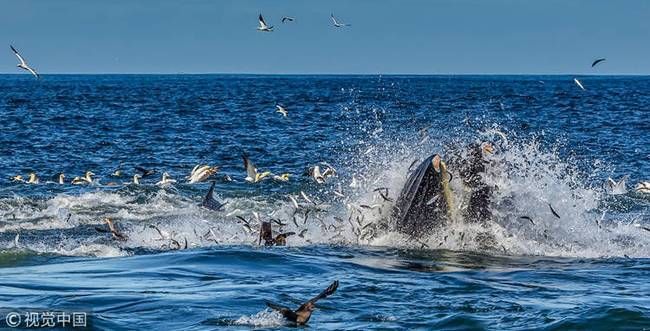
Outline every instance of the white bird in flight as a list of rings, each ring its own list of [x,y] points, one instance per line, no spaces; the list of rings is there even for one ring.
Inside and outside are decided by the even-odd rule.
[[[576,78],[574,78],[574,81],[578,87],[579,87],[584,91],[585,89],[581,82]]]
[[[286,109],[280,105],[276,105],[277,110],[275,111],[279,113],[280,113],[285,117],[287,117],[288,113]]]
[[[260,13],[259,15],[259,26],[257,29],[257,30],[265,32],[272,32],[273,30],[273,26],[268,26],[265,21],[262,15]]]
[[[28,71],[36,77],[37,79],[40,78],[36,71],[28,65],[26,61],[24,59],[15,48],[11,45],[10,46],[10,47],[21,63],[18,64],[17,67]]]
[[[335,27],[337,27],[337,28],[350,26],[350,24],[342,23],[338,22],[332,12],[331,17],[331,19]]]

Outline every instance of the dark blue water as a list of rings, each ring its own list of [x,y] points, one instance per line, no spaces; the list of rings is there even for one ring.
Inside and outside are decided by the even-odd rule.
[[[338,279],[341,285],[334,295],[321,301],[308,326],[319,330],[356,329],[632,329],[650,328],[650,231],[650,195],[633,190],[637,183],[650,180],[650,77],[579,77],[587,90],[578,89],[571,76],[137,76],[44,76],[39,82],[26,75],[3,75],[0,80],[0,312],[12,312],[64,310],[89,312],[89,322],[95,329],[278,329],[288,327],[277,314],[265,309],[265,299],[296,307]],[[467,224],[459,211],[451,225],[417,241],[393,231],[389,215],[392,203],[380,197],[375,189],[387,186],[389,199],[394,200],[405,182],[409,165],[435,152],[447,159],[471,143],[489,141],[496,147],[484,180],[495,188],[486,225]],[[196,164],[218,165],[216,197],[227,204],[221,212],[199,207],[210,183],[188,184],[186,178]],[[274,219],[274,228],[302,234],[289,237],[287,247],[261,247],[257,245],[259,221]],[[246,182],[241,152],[247,153],[260,171],[290,175],[288,183],[271,179],[253,184]],[[337,175],[318,185],[304,170],[323,161],[337,169]],[[108,216],[129,239],[122,242],[96,230]],[[612,194],[602,186],[609,176],[617,180],[628,174],[626,190]],[[137,185],[131,183],[136,166],[158,171]],[[95,174],[92,185],[72,185],[69,180],[90,170]],[[460,211],[467,197],[459,183],[451,186]],[[38,185],[9,180],[18,174],[26,178],[32,171],[39,177]],[[155,184],[166,171],[179,183],[161,187]],[[276,103],[288,109],[287,118],[274,111]],[[59,186],[54,177],[62,171],[67,183]],[[549,211],[549,203],[561,217],[557,218]],[[249,230],[237,216],[252,224]],[[535,222],[519,219],[524,214]]]

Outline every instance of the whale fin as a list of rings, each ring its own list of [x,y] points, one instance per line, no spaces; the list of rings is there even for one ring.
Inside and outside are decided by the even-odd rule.
[[[208,209],[212,210],[217,211],[221,210],[226,203],[222,203],[217,200],[214,197],[214,191],[216,183],[216,181],[213,181],[212,184],[201,205],[202,206]]]

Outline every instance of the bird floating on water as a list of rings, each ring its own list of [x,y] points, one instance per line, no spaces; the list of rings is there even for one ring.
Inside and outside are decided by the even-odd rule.
[[[83,177],[76,177],[70,182],[74,185],[76,185],[89,184],[93,182],[92,176],[96,175],[90,171],[87,171]]]
[[[58,184],[62,185],[65,184],[65,177],[64,173],[59,173],[57,177],[57,180]]]
[[[635,190],[637,193],[650,194],[650,181],[645,181],[647,182],[642,182],[638,183],[635,187]]]
[[[139,180],[143,177],[139,174],[135,174],[133,177],[133,179],[132,184],[139,185],[140,185],[140,181]]]
[[[12,50],[19,60],[21,62],[16,66],[20,68],[28,71],[38,79],[40,77],[36,71],[28,65],[26,61],[24,59],[15,48],[11,45],[10,46],[11,50]]]
[[[176,180],[172,179],[170,175],[166,172],[164,172],[160,181],[156,183],[156,185],[161,186],[167,185],[171,184],[176,183]]]
[[[350,24],[342,23],[337,21],[332,12],[331,17],[331,19],[333,23],[334,26],[338,28],[351,26]]]
[[[27,183],[32,184],[38,184],[39,182],[39,180],[36,174],[37,173],[31,173],[29,174],[29,178],[27,182]]]
[[[259,31],[266,32],[272,32],[273,30],[273,26],[268,26],[265,21],[262,15],[263,14],[259,14],[258,21],[259,19],[259,27],[257,27],[258,32]]]
[[[286,173],[285,174],[277,175],[273,176],[273,179],[277,181],[281,181],[284,182],[289,181],[289,178],[290,174]]]
[[[22,175],[17,175],[12,177],[11,176],[11,181],[14,182],[25,182],[25,181]]]
[[[294,311],[287,307],[279,305],[269,302],[266,303],[268,307],[279,312],[285,319],[289,321],[298,325],[305,325],[309,320],[312,314],[315,309],[315,304],[318,300],[323,299],[333,294],[337,289],[339,285],[338,279],[336,280],[326,289],[315,297],[302,304],[298,309]]]

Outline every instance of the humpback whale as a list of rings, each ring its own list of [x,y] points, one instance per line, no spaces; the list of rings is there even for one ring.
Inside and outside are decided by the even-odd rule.
[[[446,165],[438,154],[434,154],[426,159],[412,172],[400,194],[393,211],[396,229],[401,232],[417,237],[428,234],[436,228],[446,224],[452,203],[448,185],[452,175],[447,172]]]
[[[419,237],[430,234],[437,228],[447,225],[451,220],[454,207],[453,196],[449,183],[453,178],[452,173],[447,170],[447,165],[437,153],[426,158],[409,176],[395,204],[392,215],[396,230],[414,237]],[[483,178],[486,168],[486,154],[493,154],[493,146],[488,143],[469,145],[468,153],[463,156],[460,154],[450,158],[450,165],[459,176],[464,186],[469,192],[467,207],[462,216],[466,222],[484,222],[491,218],[490,205],[492,192],[492,188],[485,183]]]

